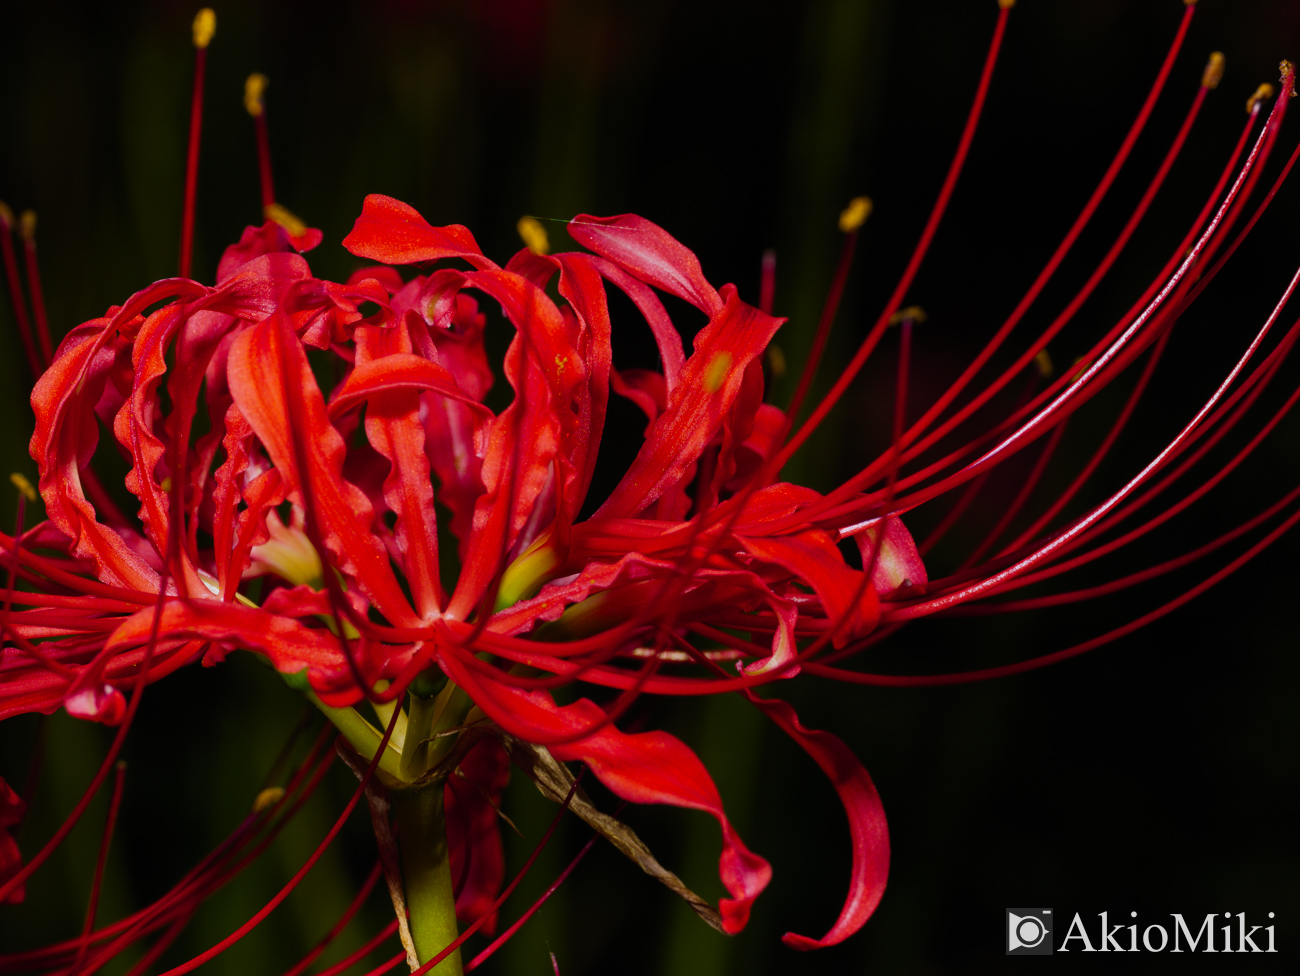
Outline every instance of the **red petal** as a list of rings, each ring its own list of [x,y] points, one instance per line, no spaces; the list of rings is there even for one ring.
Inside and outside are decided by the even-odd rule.
[[[887,520],[878,553],[874,552],[878,535],[878,527],[872,527],[858,534],[856,538],[865,566],[875,560],[871,583],[883,597],[902,587],[925,587],[928,583],[928,575],[914,540],[900,518],[894,517]]]
[[[725,931],[735,934],[746,925],[753,901],[771,879],[769,862],[749,851],[727,821],[716,786],[698,757],[682,742],[664,731],[625,734],[607,721],[605,713],[587,698],[558,708],[548,694],[540,692],[527,693],[500,684],[465,667],[450,653],[440,657],[449,675],[469,693],[477,705],[510,734],[529,741],[547,743],[558,760],[585,762],[608,789],[629,802],[666,804],[705,811],[716,818],[724,835],[719,874],[732,898],[720,901]],[[599,729],[583,737],[584,730]]]
[[[319,528],[338,568],[355,578],[389,621],[401,627],[419,623],[394,575],[387,553],[372,531],[373,510],[364,493],[341,476],[345,450],[342,438],[328,420],[323,400],[301,345],[278,314],[243,332],[230,348],[228,372],[233,398],[283,477],[289,494],[302,506],[304,477],[310,477],[310,492]],[[297,399],[300,429],[292,428],[290,398]],[[299,470],[300,452],[309,469],[305,472]]]
[[[666,411],[655,423],[644,446],[613,493],[597,512],[596,517],[616,518],[633,515],[643,510],[684,476],[719,429],[725,415],[740,394],[746,368],[760,354],[784,319],[775,319],[740,301],[730,286],[725,287],[726,304],[695,339],[695,351],[683,368],[680,384],[671,393]]]
[[[470,231],[460,224],[434,228],[412,207],[391,197],[373,193],[366,197],[361,214],[343,244],[353,255],[389,265],[411,264],[450,258],[462,258],[479,268],[489,268],[497,266],[483,255]]]
[[[476,743],[460,763],[456,774],[448,778],[445,790],[446,819],[451,873],[454,884],[464,877],[465,883],[456,895],[456,915],[462,925],[472,923],[492,908],[503,884],[505,866],[499,814],[496,810],[509,779],[510,762],[499,741],[486,735]],[[496,929],[495,914],[482,927],[490,934]]]
[[[419,417],[419,394],[413,389],[376,392],[369,399],[364,428],[370,445],[391,463],[383,485],[384,501],[397,516],[394,531],[402,562],[418,613],[427,621],[441,611],[442,591],[439,575],[437,527],[429,460],[424,451],[425,431]],[[426,362],[410,354],[409,335],[402,328],[359,326],[356,330],[357,370],[376,366],[382,370],[391,359],[402,358]],[[446,385],[455,387],[448,376]]]
[[[603,218],[580,214],[568,224],[569,233],[575,241],[620,266],[642,281],[690,302],[712,317],[721,311],[723,303],[718,293],[705,279],[696,255],[656,224],[634,214]]]
[[[797,535],[769,538],[741,537],[740,541],[749,553],[759,559],[783,567],[814,588],[830,620],[837,625],[842,619],[848,622],[838,627],[834,642],[835,647],[841,647],[849,640],[870,632],[879,621],[879,603],[875,590],[864,579],[864,574],[847,566],[835,543],[822,530],[808,530]]]
[[[798,743],[818,764],[836,789],[848,817],[853,853],[853,862],[848,896],[835,924],[823,938],[816,939],[788,932],[782,937],[786,945],[798,950],[809,950],[838,944],[861,929],[880,902],[887,882],[890,854],[888,830],[882,803],[869,774],[849,748],[839,738],[828,732],[803,728],[792,706],[783,701],[759,698],[751,692],[745,692],[751,701]]]

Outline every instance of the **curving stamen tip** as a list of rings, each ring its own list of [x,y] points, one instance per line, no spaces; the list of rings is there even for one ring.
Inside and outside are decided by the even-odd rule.
[[[1263,102],[1272,97],[1274,93],[1273,85],[1266,83],[1261,84],[1247,101],[1246,106],[1246,113],[1251,114],[1258,111]]]
[[[549,240],[546,230],[540,221],[533,217],[525,215],[520,218],[516,225],[516,230],[524,244],[532,253],[539,255],[548,254],[550,249]]]
[[[207,49],[215,33],[216,27],[216,16],[214,10],[204,7],[196,14],[192,26],[192,35],[193,45],[199,49]]]
[[[923,309],[919,306],[911,306],[900,310],[891,315],[887,323],[892,326],[906,321],[915,324],[920,324],[926,322],[926,315]]]
[[[284,229],[291,237],[298,237],[306,232],[307,226],[302,220],[285,207],[277,203],[273,203],[263,208],[264,219],[274,222]]]
[[[25,210],[19,217],[18,225],[20,237],[26,242],[31,242],[35,236],[37,220],[37,216],[35,212],[31,210]]]
[[[35,503],[38,499],[37,491],[30,481],[22,473],[15,472],[10,474],[10,481],[27,500],[29,503]]]
[[[255,117],[262,115],[264,110],[263,95],[269,79],[263,74],[254,72],[247,77],[245,84],[244,99],[244,105],[249,115]]]
[[[844,233],[849,233],[858,230],[869,216],[873,208],[872,200],[864,195],[853,199],[840,215],[838,223],[839,229]]]
[[[1202,87],[1208,89],[1215,89],[1221,81],[1225,70],[1225,57],[1222,52],[1211,52],[1202,76]]]
[[[280,787],[270,787],[258,792],[251,811],[255,814],[260,814],[270,809],[279,803],[284,797],[286,791]]]
[[[14,215],[12,209],[2,200],[0,200],[0,223],[7,232],[12,227],[14,220]]]
[[[1043,349],[1038,352],[1034,359],[1034,364],[1040,377],[1044,379],[1050,378],[1054,373],[1054,366],[1050,355],[1046,349]]]

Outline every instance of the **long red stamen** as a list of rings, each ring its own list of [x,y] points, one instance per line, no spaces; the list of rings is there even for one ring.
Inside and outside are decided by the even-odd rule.
[[[69,973],[74,974],[79,971],[90,943],[96,916],[104,869],[120,806],[126,767],[126,762],[118,761],[115,765],[115,774],[112,794],[94,874],[85,921],[76,958]]]
[[[327,933],[307,955],[283,975],[286,976],[297,976],[306,971],[317,958],[326,950],[343,931],[362,906],[382,874],[382,864],[378,859],[354,898],[345,911]]]
[[[0,250],[2,250],[6,276],[16,323],[32,377],[39,376],[43,370],[32,331],[31,323],[23,296],[12,238],[14,216],[9,206],[0,200]]]
[[[192,96],[183,206],[179,271],[181,278],[191,278],[193,236],[202,122],[203,95],[207,50],[215,30],[216,18],[211,8],[202,8],[195,17],[192,27],[193,43],[196,49],[195,68]]]
[[[1008,19],[1011,4],[1002,4],[998,20],[968,117],[954,157],[922,234],[905,270],[884,310],[846,368],[827,395],[800,429],[770,463],[771,470],[779,470],[821,422],[841,397],[862,367],[880,339],[891,317],[898,309],[926,254],[951,197],[969,151],[989,88]]]
[[[1177,597],[1138,618],[1097,637],[1057,652],[1008,665],[968,672],[936,675],[885,675],[849,671],[812,662],[804,665],[808,672],[853,683],[879,686],[916,687],[969,683],[1003,677],[1038,669],[1074,657],[1123,637],[1167,615],[1214,586],[1243,566],[1300,522],[1299,510],[1244,553],[1216,572]]]
[[[253,73],[246,79],[244,105],[254,122],[258,161],[262,207],[264,212],[275,204],[268,131],[265,111],[264,92],[269,80],[262,73]]]
[[[970,366],[904,436],[905,444],[914,441],[955,398],[999,347],[1048,283],[1102,202],[1139,137],[1164,86],[1189,25],[1193,7],[1189,6],[1154,83],[1117,153],[1073,225],[1014,310]],[[1209,68],[1181,128],[1155,177],[1114,243],[1075,298],[1025,353],[984,391],[949,420],[909,450],[904,460],[910,459],[955,428],[996,393],[1043,349],[1049,340],[1066,325],[1119,256],[1155,196],[1178,155],[1208,91],[1207,81],[1214,80]],[[861,489],[878,477],[885,461],[880,458],[828,496],[821,507],[829,508]],[[1176,260],[1184,259],[1186,247],[1179,251]]]
[[[840,226],[844,234],[840,255],[820,317],[807,360],[801,372],[800,381],[785,412],[787,429],[794,424],[810,387],[825,349],[849,273],[861,226],[873,208],[869,198],[859,197],[852,201],[840,218]]]
[[[223,952],[241,939],[260,924],[298,885],[332,843],[364,793],[366,787],[372,779],[392,735],[400,710],[394,709],[392,717],[371,761],[356,790],[328,833],[299,870],[281,890],[261,909],[234,932],[206,951],[184,963],[166,971],[162,976],[179,976],[192,971]]]
[[[40,346],[41,372],[52,363],[52,346],[50,329],[40,280],[35,241],[36,215],[32,210],[23,211],[19,219],[19,229],[24,245],[24,260],[29,292],[35,321],[35,334]]]

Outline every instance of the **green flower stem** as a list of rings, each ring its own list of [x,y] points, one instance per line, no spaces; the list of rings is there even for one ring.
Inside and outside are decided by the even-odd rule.
[[[419,790],[394,792],[392,796],[397,818],[403,878],[412,939],[421,964],[426,963],[458,937],[454,892],[446,837],[442,782]],[[459,948],[430,971],[428,976],[461,976],[462,966]]]
[[[368,722],[353,708],[336,708],[325,704],[309,689],[303,693],[339,730],[362,757],[368,760],[373,759],[384,734]],[[379,769],[394,779],[401,780],[402,750],[391,738],[379,763]]]

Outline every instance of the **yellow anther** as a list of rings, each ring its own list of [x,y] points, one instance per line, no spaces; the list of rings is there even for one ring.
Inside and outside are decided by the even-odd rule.
[[[36,232],[37,216],[35,212],[31,210],[25,210],[19,217],[19,234],[24,241],[33,241]]]
[[[1202,76],[1202,87],[1209,89],[1216,89],[1223,77],[1225,66],[1225,58],[1222,52],[1211,52]]]
[[[926,322],[926,315],[923,309],[919,306],[912,306],[900,310],[891,315],[889,321],[889,325],[896,325],[902,322],[907,321],[918,324]]]
[[[532,216],[523,216],[518,221],[516,227],[518,233],[526,247],[535,254],[542,255],[548,254],[550,249],[548,235],[542,223]]]
[[[204,49],[208,47],[216,31],[216,14],[211,8],[202,8],[195,16],[192,26],[192,37],[194,46],[199,49]]]
[[[291,236],[299,236],[307,230],[306,224],[288,209],[277,203],[274,203],[264,207],[264,218],[278,224]]]
[[[706,366],[704,384],[706,391],[710,394],[718,392],[724,383],[733,361],[733,355],[725,350],[714,354]]]
[[[262,790],[257,794],[253,806],[253,813],[260,814],[278,804],[285,797],[285,790],[280,787],[271,787]]]
[[[1267,83],[1262,83],[1257,89],[1253,95],[1247,100],[1246,109],[1247,113],[1254,113],[1259,107],[1262,102],[1272,97],[1274,93],[1274,89],[1272,85]]]
[[[1008,9],[1014,7],[1016,0],[998,0],[999,7],[1002,9]]]
[[[1294,86],[1295,78],[1295,69],[1293,64],[1288,60],[1284,60],[1280,62],[1279,68],[1281,75],[1280,79],[1285,93],[1292,97],[1296,96],[1296,91]]]
[[[15,472],[10,474],[10,481],[22,494],[29,502],[34,503],[38,500],[38,495],[35,488],[29,480],[21,473]]]
[[[840,230],[844,233],[849,233],[860,228],[871,213],[873,205],[871,199],[865,196],[861,196],[853,199],[840,215],[838,225]]]
[[[4,201],[0,201],[0,222],[6,230],[11,227],[14,220],[14,215],[12,209]]]
[[[263,99],[264,91],[268,83],[267,77],[260,73],[253,73],[248,76],[245,83],[244,105],[250,116],[256,117],[262,115],[264,110]]]
[[[768,346],[766,352],[768,366],[771,373],[774,378],[779,378],[785,375],[787,368],[787,361],[782,348],[774,344]]]
[[[1041,378],[1046,379],[1051,377],[1054,372],[1054,368],[1049,352],[1045,349],[1037,353],[1034,359],[1034,363]]]

